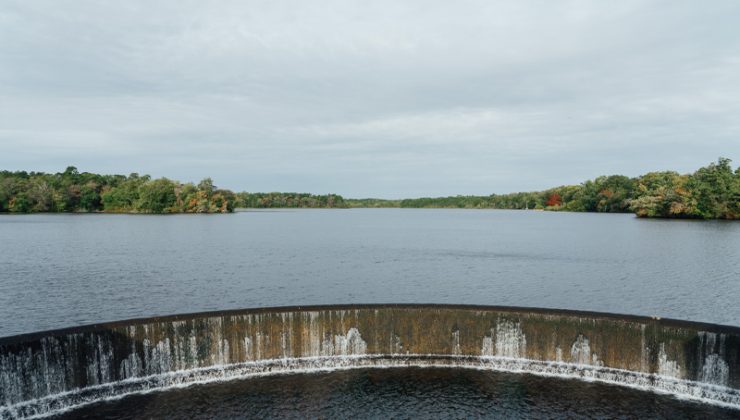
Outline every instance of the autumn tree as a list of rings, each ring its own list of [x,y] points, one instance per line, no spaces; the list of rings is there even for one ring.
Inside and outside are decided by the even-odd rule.
[[[557,192],[554,192],[549,195],[547,200],[545,204],[548,208],[549,207],[561,206],[562,202],[562,198],[561,197]]]

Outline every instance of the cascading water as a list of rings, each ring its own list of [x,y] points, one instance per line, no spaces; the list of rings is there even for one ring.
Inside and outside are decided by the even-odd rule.
[[[378,366],[441,366],[496,370],[590,379],[679,395],[740,409],[740,328],[618,315],[538,309],[433,305],[358,305],[342,307],[272,308],[187,315],[103,324],[0,339],[0,419],[43,415],[109,397],[184,384],[286,372]]]

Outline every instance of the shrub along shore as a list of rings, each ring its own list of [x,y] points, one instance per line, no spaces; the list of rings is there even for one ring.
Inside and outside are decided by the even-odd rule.
[[[28,213],[47,212],[171,213],[228,213],[237,208],[364,208],[387,207],[416,208],[529,209],[536,210],[619,213],[632,212],[641,217],[714,219],[740,219],[740,166],[733,171],[730,159],[721,158],[689,175],[671,171],[652,172],[633,178],[620,175],[602,176],[578,185],[561,186],[542,191],[482,196],[459,196],[395,200],[373,199],[346,199],[336,194],[318,195],[303,193],[263,193],[235,192],[215,187],[209,177],[196,184],[183,183],[165,178],[153,179],[147,175],[102,175],[79,171],[70,165],[63,173],[20,172],[0,171],[0,212]]]

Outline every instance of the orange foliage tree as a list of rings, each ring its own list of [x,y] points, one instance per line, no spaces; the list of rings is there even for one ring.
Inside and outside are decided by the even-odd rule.
[[[555,192],[550,194],[545,204],[548,207],[560,206],[562,203],[562,198],[559,194]]]

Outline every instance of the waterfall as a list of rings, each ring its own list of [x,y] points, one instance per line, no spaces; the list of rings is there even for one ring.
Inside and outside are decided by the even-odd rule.
[[[522,372],[550,376],[582,378],[664,392],[740,408],[740,328],[629,316],[514,308],[441,305],[360,305],[339,307],[271,308],[175,316],[96,325],[0,339],[0,419],[53,413],[58,410],[126,394],[189,384],[293,371],[297,372],[375,366],[440,366]]]
[[[658,359],[658,374],[662,376],[677,378],[681,378],[681,371],[676,361],[669,360],[667,355],[665,351],[665,343],[660,343],[660,349]]]

